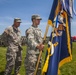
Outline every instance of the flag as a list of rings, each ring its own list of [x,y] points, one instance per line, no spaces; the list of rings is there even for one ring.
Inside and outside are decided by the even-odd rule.
[[[74,7],[74,0],[60,0],[62,4],[63,8],[68,14],[70,17],[73,17],[73,12],[76,16],[76,13]]]
[[[54,0],[53,3],[51,11],[52,11],[49,16],[48,23],[50,25],[54,24],[52,23],[54,19],[55,15],[55,12],[58,7],[58,0]]]
[[[72,17],[73,11],[73,0],[61,0],[62,6],[63,4],[63,8],[68,14],[68,15]]]
[[[59,68],[64,64],[71,61],[72,59],[72,54],[71,50],[72,52],[71,47],[71,20],[70,22],[71,16],[70,15],[72,14],[68,15],[70,13],[62,8],[64,8],[64,7],[61,1],[62,0],[54,0],[51,12],[49,17],[48,24],[55,25],[53,27],[53,31],[51,33],[49,40],[50,43],[48,43],[48,47],[47,51],[44,65],[42,71],[42,75],[58,75],[60,72]],[[66,5],[65,7],[67,8]]]

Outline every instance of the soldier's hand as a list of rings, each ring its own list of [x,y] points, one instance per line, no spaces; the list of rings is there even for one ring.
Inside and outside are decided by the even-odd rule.
[[[44,49],[44,45],[43,44],[39,44],[38,46],[37,44],[37,48],[40,50],[43,50]]]
[[[38,50],[40,47],[39,43],[36,47]]]
[[[43,51],[44,47],[44,46],[42,43],[40,46],[40,49],[38,49]]]

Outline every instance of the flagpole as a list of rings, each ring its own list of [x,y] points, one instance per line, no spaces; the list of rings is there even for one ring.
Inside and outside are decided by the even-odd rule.
[[[41,49],[38,57],[38,61],[36,65],[36,68],[34,74],[35,75],[37,74],[37,72],[40,60],[42,54],[42,50]],[[43,40],[43,45],[45,43],[46,37],[48,32],[49,26],[47,23],[46,29]]]

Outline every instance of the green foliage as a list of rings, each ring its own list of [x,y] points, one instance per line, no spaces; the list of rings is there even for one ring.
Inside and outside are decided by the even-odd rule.
[[[61,74],[59,75],[76,75],[76,42],[73,42],[72,52],[73,58],[74,59],[70,62],[65,64],[60,68],[61,72]],[[5,68],[6,60],[6,47],[0,47],[0,75],[4,75],[3,74]],[[22,56],[23,60],[22,58],[22,64],[20,69],[20,73],[21,75],[25,75],[25,70],[24,63],[26,52],[26,46],[23,46]],[[42,65],[44,64],[45,56],[47,48],[47,45],[45,45],[45,49],[42,55],[43,60],[41,61],[43,62]],[[13,72],[12,73],[13,75]]]

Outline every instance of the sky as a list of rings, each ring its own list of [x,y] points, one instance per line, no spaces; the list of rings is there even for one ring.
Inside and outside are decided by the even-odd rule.
[[[39,14],[42,18],[41,22],[39,26],[39,27],[42,31],[43,34],[42,35],[43,37],[45,32],[48,19],[51,9],[53,1],[54,0],[0,0],[0,34],[2,34],[6,27],[7,28],[9,26],[13,25],[13,22],[14,18],[21,18],[22,22],[19,28],[20,28],[21,32],[21,35],[24,36],[25,36],[25,32],[27,28],[29,28],[32,24],[31,20],[31,16],[34,14]],[[76,17],[74,14],[73,17],[71,24],[72,22],[71,27],[71,34],[72,36],[76,36]],[[50,36],[51,30],[52,30],[51,27],[49,27],[48,34],[46,35]],[[74,0],[74,7],[76,11],[76,0]]]

